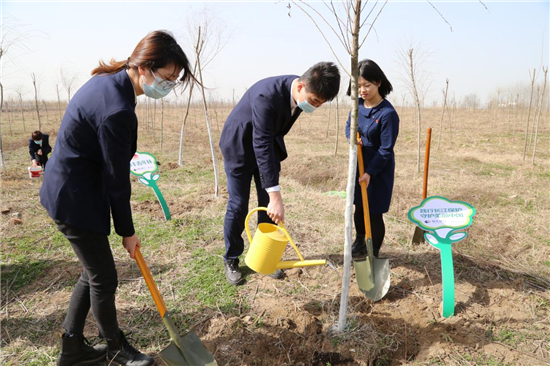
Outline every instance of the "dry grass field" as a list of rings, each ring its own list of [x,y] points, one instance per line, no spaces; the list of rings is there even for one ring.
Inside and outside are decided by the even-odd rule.
[[[442,292],[439,252],[427,243],[415,247],[410,243],[415,228],[407,219],[407,211],[422,200],[422,173],[416,167],[416,128],[413,108],[398,109],[402,122],[396,149],[396,178],[392,205],[386,217],[386,238],[381,253],[390,258],[392,287],[384,299],[374,304],[361,294],[352,276],[346,332],[332,335],[328,330],[337,322],[343,269],[344,223],[344,200],[324,193],[345,190],[349,149],[343,132],[348,111],[341,107],[338,132],[332,115],[327,136],[327,105],[310,116],[302,116],[286,138],[290,158],[282,163],[281,184],[286,206],[286,225],[305,258],[326,258],[332,265],[289,270],[284,280],[276,280],[245,269],[246,284],[235,288],[226,283],[223,272],[223,221],[227,196],[223,166],[217,143],[229,107],[216,106],[210,113],[220,175],[220,198],[214,198],[212,163],[202,108],[193,108],[186,127],[183,167],[176,164],[182,108],[165,110],[162,151],[160,145],[160,106],[157,110],[155,138],[147,126],[141,105],[138,150],[154,153],[161,164],[159,186],[171,210],[173,220],[166,222],[153,192],[133,178],[132,206],[137,233],[142,240],[143,252],[181,334],[192,326],[221,365],[550,365],[550,128],[548,119],[540,126],[535,165],[531,164],[531,147],[524,162],[525,118],[514,122],[507,110],[454,110],[450,125],[446,116],[442,132],[439,128],[440,108],[424,110],[422,165],[427,126],[433,127],[428,195],[438,195],[472,204],[477,212],[467,238],[453,246],[456,287],[456,316],[446,319],[437,314]],[[25,113],[27,133],[23,129],[20,113],[2,114],[2,134],[7,169],[1,176],[2,219],[1,306],[1,365],[53,365],[59,350],[59,335],[71,292],[81,270],[77,259],[40,204],[38,194],[41,181],[28,179],[28,136],[37,126],[35,113]],[[113,234],[111,239],[120,279],[117,299],[120,323],[143,351],[156,355],[170,340],[136,265],[123,249],[120,238]],[[42,129],[54,144],[59,122],[52,111]],[[91,313],[85,333],[91,340],[98,334]],[[338,152],[335,156],[335,135],[339,136]],[[286,259],[296,257],[289,247]],[[253,194],[250,208],[256,207]]]

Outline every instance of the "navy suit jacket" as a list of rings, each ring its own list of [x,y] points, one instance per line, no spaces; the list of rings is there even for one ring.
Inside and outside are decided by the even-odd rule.
[[[300,77],[296,75],[286,75],[267,78],[259,81],[249,88],[227,118],[220,139],[220,146],[225,162],[226,168],[233,171],[259,169],[262,189],[279,185],[280,162],[284,160],[287,156],[284,138],[302,111],[297,106],[295,114],[291,116],[290,100],[292,81]]]
[[[368,173],[371,177],[367,191],[369,207],[369,211],[374,214],[379,214],[388,212],[392,196],[394,182],[395,162],[394,148],[399,130],[399,117],[393,106],[388,100],[384,100],[377,106],[373,108],[365,108],[363,99],[359,97],[358,131],[361,137],[363,145],[362,149],[364,161],[365,173]],[[356,181],[354,203],[361,204],[361,191],[358,176]],[[350,140],[350,117],[346,125],[346,137]]]
[[[40,193],[41,202],[52,218],[79,228],[108,235],[110,231],[110,214],[112,213],[115,230],[120,236],[130,236],[135,233],[133,223],[130,204],[131,189],[129,167],[130,161],[136,151],[137,137],[137,117],[135,113],[135,94],[133,86],[126,72],[122,71],[115,74],[94,76],[74,95],[67,108],[58,133],[55,150],[50,158]]]
[[[41,159],[47,161],[48,159],[47,154],[51,153],[52,149],[49,143],[49,135],[45,134],[42,134],[42,141],[41,145],[36,144],[32,138],[30,138],[28,143],[31,160],[36,160]],[[41,149],[42,151],[42,155],[38,155],[37,152]]]

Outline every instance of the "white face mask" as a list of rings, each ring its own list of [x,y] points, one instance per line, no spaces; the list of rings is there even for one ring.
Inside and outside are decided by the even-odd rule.
[[[151,98],[155,99],[159,99],[164,97],[168,95],[173,88],[177,85],[176,81],[165,80],[157,76],[151,70],[151,72],[154,77],[154,81],[150,87],[143,79],[142,85],[145,95]]]

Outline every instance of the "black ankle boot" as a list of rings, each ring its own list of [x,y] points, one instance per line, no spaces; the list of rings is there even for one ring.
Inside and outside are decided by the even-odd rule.
[[[105,360],[107,352],[107,347],[104,345],[98,345],[94,347],[91,346],[89,341],[82,335],[70,335],[66,333],[61,335],[61,352],[58,356],[56,366],[78,366],[91,365]]]
[[[361,257],[366,255],[367,254],[367,250],[365,238],[364,236],[359,236],[359,234],[356,238],[356,239],[352,245],[352,257]]]
[[[149,366],[155,364],[155,359],[140,352],[131,346],[126,339],[125,334],[121,331],[118,339],[111,340],[107,340],[108,348],[107,357],[107,361],[114,365],[135,366]]]

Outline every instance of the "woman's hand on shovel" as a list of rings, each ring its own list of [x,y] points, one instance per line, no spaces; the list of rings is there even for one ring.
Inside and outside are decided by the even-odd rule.
[[[136,234],[133,235],[128,237],[123,237],[123,241],[122,243],[125,248],[129,253],[131,258],[134,259],[135,248],[141,248],[140,240]]]
[[[274,223],[279,224],[279,222],[284,222],[284,207],[280,191],[275,191],[270,193],[269,191],[270,201],[267,207],[267,214]]]
[[[369,186],[371,176],[367,173],[364,173],[362,177],[359,180],[360,183],[365,182],[367,187],[368,187],[368,184]]]

